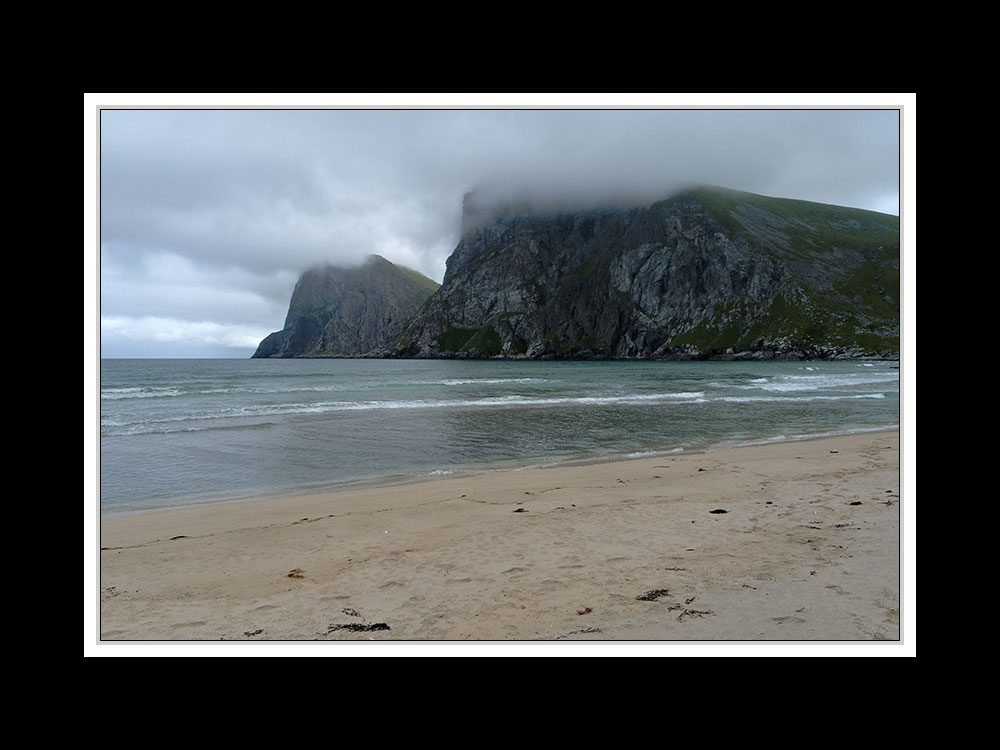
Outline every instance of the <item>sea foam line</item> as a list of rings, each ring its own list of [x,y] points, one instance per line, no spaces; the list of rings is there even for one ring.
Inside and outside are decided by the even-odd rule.
[[[101,400],[112,400],[169,397],[183,395],[184,392],[172,387],[159,387],[149,386],[147,387],[111,388],[102,388],[100,395]]]
[[[873,373],[864,372],[842,375],[786,375],[769,382],[750,381],[752,384],[735,386],[741,389],[757,389],[769,391],[782,392],[824,390],[832,388],[891,383],[896,383],[899,379],[897,374],[891,373]]]
[[[130,434],[179,432],[206,429],[195,425],[216,420],[238,420],[268,418],[290,415],[388,410],[429,409],[500,408],[520,407],[645,405],[654,404],[698,404],[717,401],[735,403],[781,403],[867,399],[885,399],[884,392],[830,396],[820,395],[791,397],[775,395],[753,396],[721,396],[706,398],[703,391],[688,392],[591,396],[531,397],[516,395],[453,400],[445,399],[427,399],[384,401],[340,401],[290,404],[252,405],[209,412],[178,415],[145,422],[124,423],[110,418],[102,418],[102,434],[106,436]]]
[[[885,393],[867,393],[861,394],[834,396],[800,396],[794,397],[772,396],[726,396],[712,399],[718,401],[737,403],[772,402],[794,403],[816,401],[831,401],[865,399],[885,399]]]
[[[445,379],[437,381],[433,381],[431,384],[451,385],[484,384],[527,383],[546,383],[549,379],[539,378],[497,378],[493,379],[477,378],[469,378],[465,379]]]
[[[636,394],[616,396],[577,396],[537,398],[514,395],[457,400],[437,399],[385,401],[347,401],[262,405],[251,405],[208,412],[183,414],[144,422],[124,423],[102,418],[102,428],[119,428],[104,430],[103,435],[176,432],[197,430],[193,423],[221,420],[267,418],[286,415],[385,410],[482,408],[568,406],[636,405],[654,403],[699,403],[705,401],[703,392],[680,392],[682,393]]]
[[[878,426],[862,427],[839,430],[833,430],[811,433],[804,433],[789,435],[776,435],[776,436],[726,441],[713,445],[710,449],[717,449],[798,442],[834,437],[882,432],[890,430],[899,430],[898,423]]]
[[[301,411],[351,411],[389,409],[416,409],[523,406],[584,405],[640,404],[654,402],[696,402],[705,400],[703,391],[682,393],[650,394],[634,394],[615,396],[530,397],[514,395],[455,400],[422,399],[393,401],[329,402],[302,406]],[[301,410],[293,408],[292,413]]]

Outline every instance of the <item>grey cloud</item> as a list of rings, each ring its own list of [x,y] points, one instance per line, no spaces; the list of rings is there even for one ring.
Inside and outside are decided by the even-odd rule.
[[[891,110],[104,110],[100,115],[101,315],[150,316],[234,326],[258,325],[263,335],[279,327],[297,273],[318,261],[350,262],[375,251],[438,279],[458,238],[463,193],[474,188],[500,195],[554,196],[575,202],[660,198],[682,183],[707,183],[772,195],[898,212],[899,147],[897,111]]]

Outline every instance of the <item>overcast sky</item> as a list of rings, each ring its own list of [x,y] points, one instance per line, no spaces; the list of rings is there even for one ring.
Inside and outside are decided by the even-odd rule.
[[[99,167],[99,296],[101,357],[249,357],[263,336],[281,328],[295,281],[301,272],[318,261],[349,262],[375,252],[441,281],[447,258],[457,243],[463,193],[477,187],[599,198],[628,194],[664,197],[679,184],[706,183],[768,195],[839,204],[899,214],[900,118],[897,109],[844,109],[168,109],[101,109],[97,117],[97,163]],[[132,105],[125,96],[113,95],[96,105]]]

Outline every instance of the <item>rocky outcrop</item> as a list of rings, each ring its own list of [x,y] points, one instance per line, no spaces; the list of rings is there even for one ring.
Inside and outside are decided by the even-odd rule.
[[[319,266],[303,273],[295,286],[283,329],[269,335],[261,342],[253,356],[259,358],[276,358],[342,356],[388,356],[394,349],[397,338],[406,323],[438,286],[435,282],[413,271],[395,265],[378,255],[371,255],[361,266],[353,267]]]
[[[639,359],[899,357],[899,217],[854,209],[703,187],[646,206],[549,212],[507,207],[490,212],[467,197],[462,239],[449,259],[443,284],[402,331],[396,355],[406,357],[492,357]]]

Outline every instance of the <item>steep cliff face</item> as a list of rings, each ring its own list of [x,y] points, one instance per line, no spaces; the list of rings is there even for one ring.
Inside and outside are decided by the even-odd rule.
[[[713,189],[692,190],[651,205],[625,209],[595,209],[571,212],[515,214],[505,209],[488,221],[481,209],[463,222],[464,236],[449,259],[443,284],[403,330],[397,354],[410,357],[645,358],[762,358],[897,357],[899,348],[899,217],[854,209]]]
[[[403,326],[439,285],[415,272],[396,266],[380,256],[372,255],[359,267],[347,268],[328,265],[311,269],[302,274],[294,289],[283,329],[271,334],[260,343],[253,358],[281,358],[327,356],[376,356],[390,353]]]

